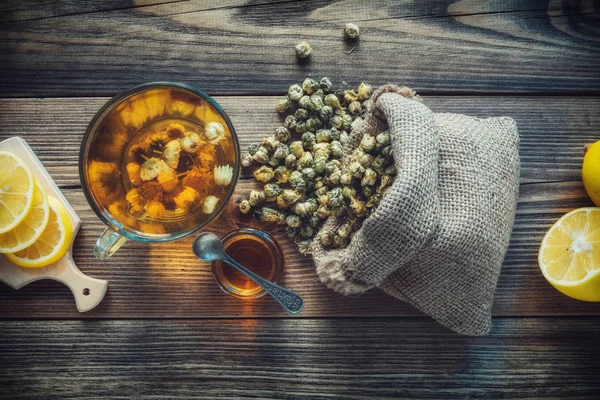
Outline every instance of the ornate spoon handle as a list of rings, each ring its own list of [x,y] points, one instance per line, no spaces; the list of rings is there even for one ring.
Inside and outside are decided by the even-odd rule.
[[[286,309],[289,313],[294,314],[298,313],[303,309],[304,303],[303,299],[296,293],[269,281],[240,264],[224,252],[225,257],[224,261],[245,274],[260,286]]]

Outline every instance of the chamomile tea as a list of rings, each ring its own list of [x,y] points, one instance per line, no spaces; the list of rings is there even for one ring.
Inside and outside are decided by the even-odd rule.
[[[236,146],[228,124],[211,103],[182,89],[174,88],[148,90],[134,95],[119,104],[105,115],[94,139],[89,145],[85,175],[86,184],[97,205],[127,230],[148,235],[164,235],[192,230],[213,216],[227,198],[237,177]]]

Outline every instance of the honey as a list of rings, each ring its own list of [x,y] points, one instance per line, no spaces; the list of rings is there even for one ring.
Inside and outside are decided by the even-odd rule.
[[[225,252],[245,267],[272,282],[277,282],[281,277],[283,270],[283,259],[281,250],[273,238],[264,232],[252,229],[239,229],[228,234],[222,239]],[[220,261],[214,261],[213,266],[213,272],[218,284],[225,292],[241,298],[257,298],[264,295],[264,290],[248,277],[229,265]]]

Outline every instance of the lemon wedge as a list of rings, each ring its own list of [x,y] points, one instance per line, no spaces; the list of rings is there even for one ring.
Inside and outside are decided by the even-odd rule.
[[[542,242],[538,256],[539,265],[544,276],[552,286],[566,295],[579,300],[596,302],[600,301],[600,208],[590,207],[573,210],[562,217],[549,229]]]
[[[5,151],[0,151],[0,233],[5,233],[15,228],[26,216],[30,210],[33,202],[34,192],[34,180],[30,171],[23,161],[13,154]]]
[[[57,261],[66,253],[70,246],[73,236],[73,232],[72,225],[67,210],[61,202],[52,196],[48,196],[49,214],[49,222],[39,238],[30,246],[20,251],[10,254],[5,254],[9,261],[21,267],[36,268],[43,267]]]
[[[24,249],[30,246],[41,236],[49,221],[49,207],[45,191],[36,180],[35,185],[32,207],[25,219],[12,230],[0,235],[0,253],[13,253]]]

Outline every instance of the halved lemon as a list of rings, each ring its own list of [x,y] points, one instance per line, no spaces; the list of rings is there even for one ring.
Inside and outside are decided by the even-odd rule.
[[[588,207],[574,210],[561,217],[550,229],[546,234],[542,242],[538,257],[539,265],[544,276],[552,286],[566,295],[579,300],[596,302],[600,301],[600,208]]]
[[[5,255],[11,262],[19,266],[33,268],[43,267],[59,260],[68,250],[73,237],[73,232],[72,227],[67,210],[61,202],[52,196],[48,196],[49,214],[49,221],[41,236],[30,246],[22,250],[15,253]]]
[[[33,202],[34,186],[34,179],[29,169],[22,160],[13,154],[5,151],[0,151],[0,233],[4,233],[9,231],[16,227],[26,216],[30,210]]]
[[[23,221],[10,231],[0,234],[0,253],[13,253],[24,249],[30,246],[41,236],[49,221],[49,207],[45,191],[36,180],[33,198],[32,208]]]

